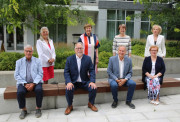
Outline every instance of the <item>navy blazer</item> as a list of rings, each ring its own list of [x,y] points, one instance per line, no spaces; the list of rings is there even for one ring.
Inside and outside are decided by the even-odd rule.
[[[160,83],[162,86],[163,81],[163,77],[166,69],[165,70],[165,65],[163,59],[161,57],[157,56],[157,59],[155,65],[155,74],[158,74],[159,72],[163,75],[161,76],[160,77]],[[146,77],[145,73],[147,73],[145,72],[151,73],[152,65],[152,63],[151,56],[148,57],[147,56],[144,60],[142,68],[142,80],[144,83],[146,88],[145,76]]]
[[[95,72],[92,62],[91,58],[88,56],[83,54],[83,56],[81,60],[80,75],[82,82],[83,83],[90,82],[94,82],[95,84]],[[65,84],[69,83],[72,82],[70,83],[75,83],[77,80],[79,75],[77,63],[76,54],[75,54],[71,56],[70,56],[67,58],[65,67],[64,72]],[[88,71],[90,75],[90,77],[88,77],[88,76]]]

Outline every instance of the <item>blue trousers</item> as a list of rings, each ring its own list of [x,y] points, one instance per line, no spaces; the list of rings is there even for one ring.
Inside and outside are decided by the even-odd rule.
[[[131,102],[134,92],[136,85],[136,83],[132,80],[127,80],[125,84],[122,86],[128,87],[128,89],[126,101]],[[112,94],[114,101],[118,102],[116,101],[118,101],[117,95],[118,97],[118,87],[119,87],[117,82],[114,80],[111,82],[110,81],[110,85],[112,93]]]
[[[20,110],[21,109],[26,107],[26,103],[25,96],[28,91],[26,90],[28,89],[24,88],[26,87],[20,84],[18,87],[17,92],[17,98]],[[33,90],[35,92],[36,96],[36,106],[39,108],[41,108],[42,105],[43,95],[42,83],[40,83],[36,85],[35,86]]]
[[[89,93],[89,102],[92,104],[94,104],[95,99],[96,95],[96,93],[97,89],[93,89],[90,87],[88,87],[90,82],[82,83],[77,82],[73,84],[74,86],[75,87],[71,90],[67,90],[66,88],[66,99],[68,103],[68,106],[71,106],[73,102],[74,90],[78,89],[79,88],[87,90]]]

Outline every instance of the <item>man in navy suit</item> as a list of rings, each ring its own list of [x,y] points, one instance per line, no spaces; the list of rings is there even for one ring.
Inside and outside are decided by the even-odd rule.
[[[125,86],[129,87],[128,88],[128,91],[126,101],[126,103],[130,108],[135,109],[135,105],[131,103],[131,102],[136,85],[136,84],[132,79],[131,81],[132,73],[132,62],[130,58],[126,56],[125,57],[126,51],[126,47],[124,46],[119,46],[118,51],[118,55],[110,57],[108,67],[107,72],[109,76],[109,79],[108,79],[111,89],[113,97],[114,100],[112,104],[112,108],[116,108],[118,103],[118,97],[117,99],[118,93],[118,87]]]
[[[87,90],[89,93],[89,100],[88,107],[93,111],[97,112],[98,110],[94,105],[94,103],[96,95],[96,90],[97,88],[95,84],[95,71],[93,66],[92,61],[90,57],[83,54],[83,45],[81,42],[77,42],[75,46],[75,54],[67,58],[66,64],[65,66],[64,73],[66,88],[66,97],[68,104],[68,106],[66,110],[65,111],[65,115],[68,115],[73,110],[73,106],[72,106],[74,90],[78,89],[76,88],[81,88]]]

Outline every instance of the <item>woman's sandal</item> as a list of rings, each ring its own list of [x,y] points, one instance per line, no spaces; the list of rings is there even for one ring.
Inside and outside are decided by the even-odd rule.
[[[154,101],[154,105],[159,105],[160,102],[158,101]]]

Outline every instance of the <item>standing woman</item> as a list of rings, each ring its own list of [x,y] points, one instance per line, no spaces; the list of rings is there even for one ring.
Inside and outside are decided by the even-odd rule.
[[[38,41],[37,39],[37,43],[36,46],[39,58],[41,60],[43,71],[43,80],[46,85],[48,83],[48,79],[54,78],[54,64],[56,56],[55,52],[55,48],[54,47],[53,42],[49,37],[49,31],[47,27],[42,27],[40,31],[40,37]]]
[[[120,34],[115,36],[114,40],[113,41],[113,48],[112,46],[113,50],[113,55],[114,57],[117,53],[118,55],[118,48],[121,44],[122,45],[126,46],[127,52],[126,50],[126,55],[129,57],[131,57],[131,40],[130,36],[129,36],[125,34],[126,30],[126,25],[124,24],[120,24],[118,30],[119,28],[119,32]]]
[[[148,97],[151,101],[150,103],[157,105],[159,104],[160,90],[160,83],[162,86],[163,81],[163,77],[165,72],[165,65],[163,60],[164,59],[158,56],[157,55],[158,50],[158,46],[154,45],[152,46],[151,46],[149,50],[151,55],[152,56],[146,57],[145,57],[142,68],[143,75],[142,77],[142,81],[143,81],[145,85],[145,89],[148,88]]]
[[[157,55],[157,56],[164,57],[166,56],[166,53],[165,40],[163,35],[161,35],[159,34],[163,31],[162,30],[161,26],[157,25],[153,25],[152,30],[151,30],[153,34],[149,35],[148,35],[146,43],[145,52],[144,56],[146,57],[150,56],[149,48],[153,45],[157,45],[159,49]]]
[[[84,28],[85,32],[85,33],[81,35],[78,41],[78,42],[82,42],[83,44],[84,50],[84,54],[90,56],[93,64],[96,71],[97,73],[98,58],[98,49],[100,46],[98,39],[96,35],[91,33],[92,31],[92,25],[90,24],[85,24]]]

